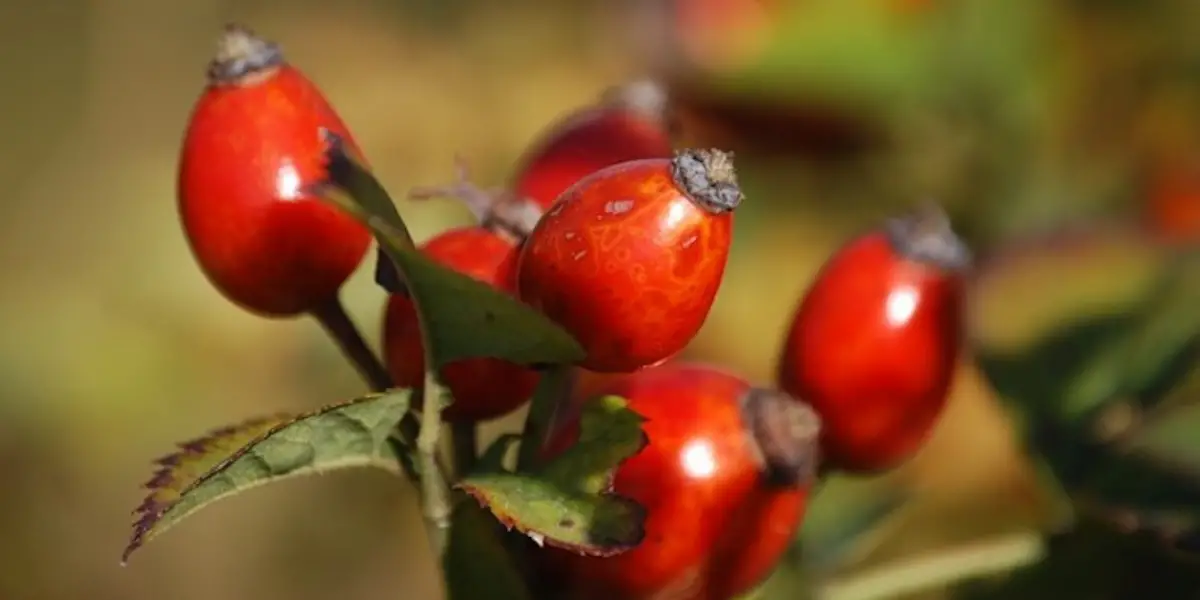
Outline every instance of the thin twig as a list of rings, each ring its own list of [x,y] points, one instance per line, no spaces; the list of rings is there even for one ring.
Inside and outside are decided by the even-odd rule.
[[[451,431],[455,472],[457,478],[461,479],[471,472],[475,465],[478,454],[478,431],[477,424],[471,420],[466,422],[455,422],[451,424]]]
[[[887,564],[864,573],[833,580],[819,587],[814,600],[877,600],[899,597],[921,591],[943,588],[955,582],[997,574],[1030,564],[1042,558],[1045,553],[1042,537],[1035,532],[1023,532],[953,547]]]
[[[339,298],[335,297],[312,310],[311,314],[334,341],[344,356],[348,359],[373,392],[383,392],[393,387],[393,382],[385,367],[368,345],[358,329],[352,321]],[[419,432],[419,422],[412,413],[405,415],[398,427],[401,438],[406,445],[414,446]]]
[[[392,381],[385,367],[369,347],[361,334],[348,315],[340,299],[336,296],[311,311],[311,315],[317,320],[373,391],[382,392],[392,387]]]

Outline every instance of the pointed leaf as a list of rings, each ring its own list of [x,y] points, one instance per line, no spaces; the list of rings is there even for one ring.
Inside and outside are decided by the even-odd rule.
[[[1200,368],[1196,368],[1197,377],[1190,381],[1190,392],[1194,395],[1190,402],[1179,401],[1152,414],[1138,427],[1126,444],[1127,448],[1135,454],[1146,458],[1195,482],[1196,487],[1200,490]]]
[[[333,138],[327,153],[329,181],[317,185],[320,191],[343,210],[372,229],[382,249],[394,263],[419,314],[432,362],[439,368],[449,363],[471,357],[495,357],[521,364],[555,364],[576,362],[584,356],[583,350],[571,336],[539,313],[503,292],[479,281],[436,264],[413,247],[412,239],[383,187],[368,170],[347,154],[339,140]]]
[[[978,362],[993,386],[1029,419],[1054,419],[1070,421],[1086,418],[1109,401],[1135,399],[1142,408],[1152,407],[1186,374],[1190,364],[1200,353],[1200,299],[1200,261],[1184,258],[1174,262],[1157,284],[1142,300],[1122,309],[1074,321],[1044,335],[1038,343],[1018,353],[999,353],[985,346],[977,347]]]
[[[574,445],[539,469],[529,474],[495,473],[474,475],[463,480],[459,486],[492,512],[501,523],[528,535],[538,543],[567,549],[586,555],[606,556],[620,553],[637,545],[644,536],[644,509],[633,500],[611,493],[611,480],[615,467],[644,448],[647,440],[641,428],[642,418],[628,409],[625,401],[617,397],[602,397],[591,400],[584,406],[581,418],[579,439]]]
[[[448,545],[443,560],[448,600],[475,600],[483,598],[498,600],[532,600],[532,594],[503,542],[504,531],[485,509],[473,501],[461,501],[456,503],[452,519]]]
[[[1018,352],[999,353],[985,345],[977,348],[976,358],[994,387],[1018,410],[1027,444],[1037,452],[1070,496],[1077,511],[1117,524],[1125,531],[1147,533],[1167,540],[1195,526],[1200,514],[1200,422],[1189,406],[1197,402],[1180,389],[1193,385],[1200,362],[1200,266],[1196,256],[1181,255],[1163,262],[1156,280],[1122,308],[1069,323]]]
[[[146,485],[151,492],[136,510],[133,535],[123,555],[124,562],[134,550],[209,503],[254,487],[282,479],[336,469],[370,466],[400,472],[398,450],[389,440],[390,433],[408,409],[409,393],[398,392],[364,397],[295,416],[284,415],[261,419],[215,431],[204,437],[182,444],[177,452],[156,462],[162,467]]]

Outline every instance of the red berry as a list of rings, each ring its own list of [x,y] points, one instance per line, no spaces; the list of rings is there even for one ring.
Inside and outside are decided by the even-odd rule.
[[[493,358],[471,358],[444,365],[441,372],[442,380],[455,400],[443,413],[445,420],[455,422],[470,422],[488,420],[507,414],[523,404],[532,394],[538,380],[538,373],[513,363]],[[509,293],[513,292],[514,269],[516,260],[516,246],[512,241],[481,227],[463,227],[446,231],[423,244],[421,250],[433,261]],[[420,388],[423,383],[425,368],[423,347],[417,315],[410,299],[405,294],[392,294],[388,302],[384,319],[384,358],[396,386]]]
[[[815,413],[806,405],[782,393],[754,388],[741,378],[718,369],[698,364],[671,363],[622,377],[600,391],[626,398],[631,409],[642,416],[649,445],[615,469],[612,492],[634,499],[647,510],[644,539],[634,549],[612,557],[581,556],[564,550],[547,549],[543,555],[548,575],[559,581],[571,597],[636,599],[669,598],[678,600],[732,598],[751,589],[768,575],[792,541],[803,518],[816,465],[816,438],[820,423]],[[550,443],[546,452],[550,457],[570,446],[578,436],[578,421],[573,421]]]
[[[608,89],[599,103],[576,111],[554,124],[522,158],[508,187],[498,190],[483,190],[471,181],[465,159],[457,159],[457,177],[455,183],[412,189],[409,199],[422,200],[438,197],[454,198],[467,206],[483,226],[504,229],[519,237],[528,235],[542,215],[566,189],[584,177],[608,166],[645,158],[670,158],[673,153],[671,139],[672,121],[668,115],[666,91],[655,82],[644,79]]]
[[[729,254],[734,210],[743,199],[729,154],[716,150],[685,150],[672,159],[646,159],[613,165],[584,178],[568,189],[538,223],[522,247],[518,269],[518,286],[521,299],[559,324],[579,341],[588,354],[579,366],[598,372],[627,372],[664,361],[682,350],[691,341],[706,319],[720,285]]]
[[[929,211],[893,221],[848,243],[828,260],[801,301],[790,326],[779,367],[780,388],[812,404],[822,418],[822,454],[830,465],[853,472],[869,473],[894,467],[914,454],[928,436],[945,405],[962,342],[964,284],[962,274],[971,257],[941,212]]]
[[[522,159],[510,187],[517,196],[533,201],[544,210],[549,208],[563,191],[580,179],[604,167],[637,159],[672,157],[673,150],[668,128],[665,123],[666,95],[661,87],[651,81],[640,81],[610,90],[601,104],[576,111],[554,125]]]
[[[1153,178],[1146,203],[1146,214],[1151,230],[1162,240],[1171,243],[1188,244],[1200,241],[1200,165],[1192,165],[1161,169]]]
[[[324,178],[322,127],[341,137],[352,152],[359,153],[348,130],[317,87],[285,60],[277,45],[231,25],[221,38],[218,52],[208,68],[208,85],[193,110],[181,153],[178,180],[178,204],[183,227],[192,251],[207,277],[227,298],[252,311],[271,316],[297,315],[335,297],[342,284],[361,262],[372,239],[367,229],[308,191],[306,185]]]

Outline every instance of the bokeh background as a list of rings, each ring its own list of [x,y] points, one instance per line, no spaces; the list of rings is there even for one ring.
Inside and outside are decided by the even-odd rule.
[[[119,567],[119,556],[152,459],[207,429],[262,413],[308,409],[360,393],[362,385],[312,320],[267,321],[225,303],[196,270],[177,223],[173,186],[179,141],[221,26],[235,19],[276,40],[337,106],[387,186],[395,191],[450,179],[455,152],[468,157],[480,184],[501,184],[524,148],[553,121],[615,83],[646,72],[669,76],[688,142],[735,149],[748,192],[727,280],[707,325],[688,355],[728,365],[757,380],[770,381],[783,324],[822,260],[848,237],[894,212],[932,198],[946,206],[993,276],[976,290],[975,336],[995,344],[1018,344],[1066,315],[1122,303],[1148,284],[1165,250],[1200,232],[1200,4],[1189,0],[743,0],[668,3],[652,1],[287,0],[58,0],[50,2],[0,1],[0,174],[7,191],[0,209],[0,463],[0,598],[18,600],[369,599],[438,597],[440,588],[408,485],[379,472],[340,473],[263,488],[206,509]],[[846,499],[901,491],[912,498],[855,557],[863,569],[917,552],[1036,526],[1055,511],[1016,444],[1009,416],[967,359],[946,416],[923,453],[894,475],[846,486]],[[374,344],[383,302],[367,263],[345,289],[345,301]],[[400,207],[420,239],[469,217],[451,201]],[[488,436],[517,427],[520,415],[485,428]]]

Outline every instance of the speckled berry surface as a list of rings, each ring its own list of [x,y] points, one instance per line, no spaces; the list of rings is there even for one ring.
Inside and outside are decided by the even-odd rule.
[[[576,183],[548,211],[525,242],[518,267],[519,297],[561,325],[583,345],[588,354],[581,366],[599,372],[625,372],[661,362],[682,350],[702,327],[718,291],[727,262],[733,230],[733,212],[712,212],[693,199],[673,176],[674,159],[647,159],[610,166]]]

